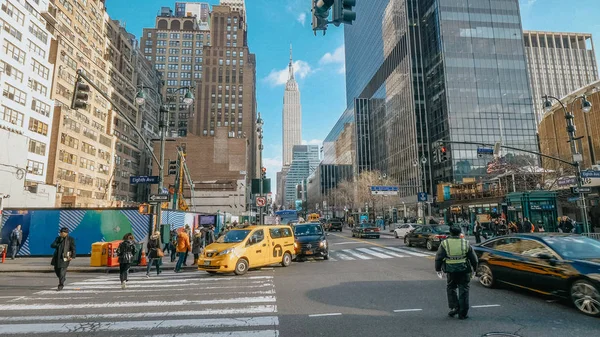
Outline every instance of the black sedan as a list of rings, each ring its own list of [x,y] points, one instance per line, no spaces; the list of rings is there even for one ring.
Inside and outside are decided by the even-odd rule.
[[[552,233],[535,233],[504,236],[492,239],[473,247],[480,261],[477,273],[480,282],[484,287],[491,288],[500,283],[525,289],[539,293],[569,299],[581,313],[592,316],[600,317],[600,241],[577,235]]]
[[[321,223],[318,222],[314,223],[301,223],[294,226],[295,245],[295,252],[297,259],[301,260],[309,256],[316,257],[321,257],[325,260],[329,259],[328,249],[329,247],[327,238]]]
[[[450,236],[450,227],[447,225],[423,225],[408,233],[404,237],[404,242],[407,246],[412,247],[413,245],[418,246],[425,246],[428,250],[432,251],[437,249],[443,240]]]
[[[368,223],[362,223],[352,228],[352,237],[364,238],[375,238],[379,239],[380,237],[380,230],[376,225]]]

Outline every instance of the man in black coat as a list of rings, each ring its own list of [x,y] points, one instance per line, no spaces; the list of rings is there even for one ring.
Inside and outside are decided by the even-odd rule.
[[[56,274],[59,279],[59,284],[57,290],[59,291],[63,289],[66,278],[67,269],[71,260],[75,258],[75,240],[68,235],[69,231],[65,226],[60,231],[58,236],[51,245],[51,248],[55,249],[51,264],[54,268]]]

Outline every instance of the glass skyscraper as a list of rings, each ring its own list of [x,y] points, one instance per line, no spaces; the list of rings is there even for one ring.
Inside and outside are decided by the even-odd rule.
[[[302,185],[306,186],[306,180],[317,168],[320,162],[319,149],[319,145],[295,145],[293,148],[293,158],[286,177],[284,191],[283,206],[292,208],[296,199],[296,189],[298,185]]]
[[[348,107],[354,109],[357,149],[355,164],[359,172],[366,170],[379,170],[398,182],[401,196],[415,198],[418,191],[434,192],[440,182],[460,182],[467,178],[486,178],[489,158],[478,158],[475,145],[450,144],[451,160],[443,163],[434,163],[432,154],[435,142],[439,140],[490,143],[502,140],[504,144],[528,150],[537,150],[537,143],[531,93],[529,87],[518,0],[382,0],[369,2],[357,2],[356,10],[360,15],[352,26],[345,26],[345,35]],[[530,165],[537,165],[537,159],[529,157]]]

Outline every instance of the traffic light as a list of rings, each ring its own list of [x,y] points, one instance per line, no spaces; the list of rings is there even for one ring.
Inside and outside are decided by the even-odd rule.
[[[344,24],[351,24],[356,18],[356,12],[353,11],[353,8],[356,4],[356,0],[334,0],[333,11],[333,21],[336,26],[338,26],[343,23]]]
[[[74,87],[74,91],[72,100],[71,109],[77,110],[80,109],[87,109],[90,90],[90,86],[82,82],[81,79],[78,79]]]
[[[149,204],[143,203],[145,204],[140,204],[138,210],[140,214],[152,214],[153,212],[152,206]]]
[[[312,22],[312,27],[315,35],[318,30],[322,30],[324,35],[326,33],[329,15],[329,11],[333,4],[334,4],[334,0],[313,0],[313,6],[312,13],[313,11]]]
[[[449,152],[447,147],[443,145],[441,145],[439,150],[440,154],[440,162],[445,162],[447,161],[449,156]]]
[[[168,175],[176,175],[177,173],[177,161],[175,160],[170,160],[169,162],[168,171]]]
[[[266,174],[267,170],[266,167],[262,167],[261,172],[262,178],[264,179],[266,178]]]

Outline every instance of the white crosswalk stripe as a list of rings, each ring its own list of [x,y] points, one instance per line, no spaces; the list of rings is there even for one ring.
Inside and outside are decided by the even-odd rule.
[[[159,337],[175,336],[190,337],[279,337],[279,319],[277,315],[276,292],[272,275],[230,277],[209,276],[200,272],[178,274],[166,273],[149,278],[133,274],[129,279],[126,289],[122,289],[117,275],[102,276],[66,285],[63,291],[43,290],[14,302],[4,304],[0,313],[0,336],[39,336],[58,335],[67,337],[88,334],[96,336]]]
[[[342,261],[369,260],[376,258],[379,259],[405,258],[410,257],[424,257],[433,256],[436,254],[434,253],[416,250],[409,248],[403,248],[384,246],[372,246],[368,247],[365,247],[349,249],[335,250],[330,250],[329,254],[333,258]]]

